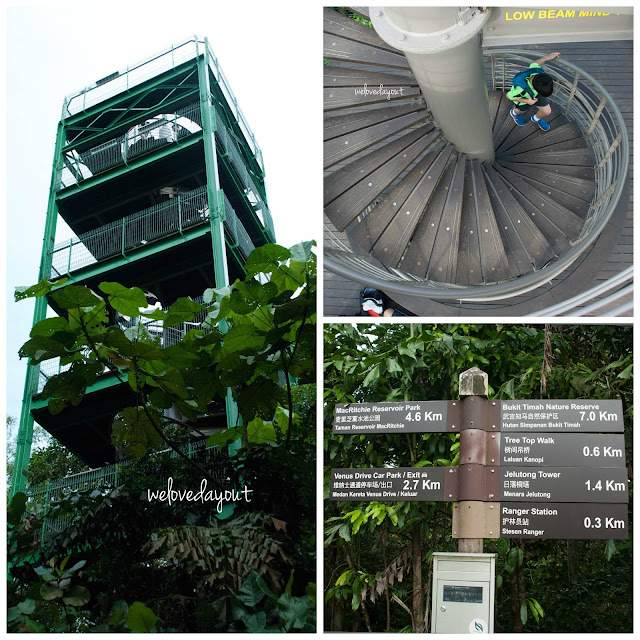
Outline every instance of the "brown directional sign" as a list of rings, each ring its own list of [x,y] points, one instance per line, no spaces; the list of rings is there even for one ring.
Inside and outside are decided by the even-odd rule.
[[[548,466],[589,467],[596,468],[607,467],[626,468],[624,435],[602,434],[565,433],[498,433],[500,448],[500,466],[522,466],[532,467]]]
[[[501,402],[501,432],[507,432],[613,433],[620,433],[624,432],[622,404],[620,400],[516,400]]]
[[[626,505],[614,504],[573,504],[553,503],[542,505],[534,503],[500,503],[500,538],[584,539],[628,539],[628,510]]]
[[[493,469],[487,467],[486,474],[499,474],[500,481],[499,498],[496,494],[494,499],[504,501],[559,502],[626,503],[629,499],[626,469],[611,468],[599,469],[572,467],[553,467],[539,468],[501,467]],[[487,495],[486,500],[492,499]]]
[[[338,434],[385,433],[439,432],[446,432],[448,428],[447,420],[450,406],[457,403],[441,400],[436,401],[392,402],[346,404],[336,404],[335,411],[333,433]]]
[[[396,468],[332,469],[329,499],[341,501],[455,501],[457,497],[457,467],[402,467]]]

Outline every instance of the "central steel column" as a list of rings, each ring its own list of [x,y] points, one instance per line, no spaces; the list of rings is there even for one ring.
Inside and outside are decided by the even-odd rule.
[[[425,7],[370,7],[371,22],[379,36],[390,45],[404,53],[416,78],[436,124],[446,139],[454,145],[456,150],[483,161],[493,161],[494,151],[488,104],[488,95],[482,58],[480,33],[490,14],[491,9],[448,7],[433,8]]]

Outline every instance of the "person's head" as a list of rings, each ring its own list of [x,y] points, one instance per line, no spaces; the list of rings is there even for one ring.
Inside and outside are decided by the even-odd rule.
[[[552,77],[547,74],[541,73],[533,76],[532,81],[532,85],[535,90],[543,97],[547,97],[551,95],[553,91],[553,81]]]

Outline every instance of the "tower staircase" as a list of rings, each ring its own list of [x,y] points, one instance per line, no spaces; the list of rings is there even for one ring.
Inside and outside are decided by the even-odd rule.
[[[384,42],[372,28],[332,9],[325,9],[324,74],[325,95],[324,208],[328,226],[336,236],[343,231],[343,242],[325,243],[325,267],[352,280],[381,289],[409,309],[417,298],[469,309],[506,308],[515,298],[552,280],[570,266],[597,238],[621,198],[628,167],[628,141],[621,115],[605,90],[589,75],[561,59],[544,64],[555,81],[549,132],[541,131],[527,113],[525,126],[516,126],[509,112],[513,103],[505,97],[513,76],[539,57],[531,52],[503,50],[485,52],[484,66],[488,87],[487,102],[493,140],[494,160],[475,159],[456,149],[438,127],[404,53]],[[486,109],[484,96],[469,96],[468,110]]]

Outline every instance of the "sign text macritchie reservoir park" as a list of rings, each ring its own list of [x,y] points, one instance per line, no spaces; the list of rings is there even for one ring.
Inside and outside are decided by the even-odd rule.
[[[487,408],[485,412],[475,410],[472,421],[468,418],[466,427],[486,432],[487,461],[481,465],[468,464],[457,467],[417,467],[362,469],[333,469],[331,477],[330,499],[342,501],[458,501],[459,470],[476,466],[476,486],[484,486],[482,502],[493,503],[499,501],[500,537],[530,538],[623,539],[628,537],[628,486],[623,434],[624,428],[621,400],[536,400],[494,401],[478,398]],[[462,430],[461,409],[462,401],[409,401],[336,405],[333,432],[338,434],[430,433],[439,432],[458,433]]]

